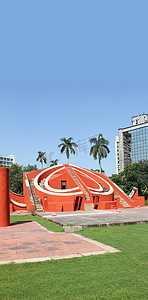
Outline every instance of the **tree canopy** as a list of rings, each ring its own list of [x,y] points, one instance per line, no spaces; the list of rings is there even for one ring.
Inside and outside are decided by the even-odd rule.
[[[23,168],[23,172],[29,172],[34,171],[38,169],[36,164],[34,165],[32,165],[28,164],[28,165],[23,167],[22,170]]]
[[[56,160],[51,160],[50,163],[50,167],[55,166],[53,165],[58,165],[58,159],[54,159]]]
[[[9,186],[11,191],[17,194],[23,194],[23,167],[18,165],[19,164],[13,164],[9,169]]]
[[[100,174],[102,170],[101,167],[101,160],[102,158],[106,158],[110,151],[108,147],[109,141],[105,139],[104,138],[102,134],[100,134],[99,133],[98,138],[94,138],[96,137],[90,139],[90,143],[93,144],[90,150],[90,155],[93,155],[93,157],[96,161],[97,157],[99,161],[99,166],[100,172]]]
[[[23,172],[30,172],[38,169],[36,165],[32,165],[28,164],[27,166],[23,166],[16,164],[12,164],[10,168],[9,166],[9,187],[11,191],[17,194],[23,195]],[[0,166],[0,167],[4,167],[2,166]]]
[[[134,163],[131,165],[127,165],[124,170],[119,175],[115,174],[114,174],[109,178],[113,181],[118,185],[128,194],[130,193],[133,187],[134,187],[138,188],[139,192],[139,195],[144,195],[148,200],[148,161],[141,161],[138,163]]]
[[[61,138],[60,140],[62,143],[57,146],[60,148],[61,148],[61,153],[63,153],[65,151],[67,159],[67,164],[69,164],[69,159],[70,153],[73,154],[75,154],[75,148],[79,146],[75,143],[71,141],[73,141],[73,138],[71,137],[67,139],[65,138]]]
[[[38,151],[38,156],[36,160],[40,162],[42,167],[43,170],[43,162],[46,164],[47,163],[46,152],[44,152]]]

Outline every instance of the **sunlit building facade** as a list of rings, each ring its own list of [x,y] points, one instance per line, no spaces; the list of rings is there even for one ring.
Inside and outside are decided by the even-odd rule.
[[[142,160],[148,160],[148,116],[147,114],[143,114],[138,116],[132,117],[132,126],[125,128],[120,129],[118,130],[119,134],[116,138],[115,146],[116,154],[116,173],[118,174],[122,171],[123,171],[126,165],[141,161]]]
[[[11,165],[15,163],[15,159],[14,155],[1,155],[0,153],[0,165],[6,167],[11,167]]]

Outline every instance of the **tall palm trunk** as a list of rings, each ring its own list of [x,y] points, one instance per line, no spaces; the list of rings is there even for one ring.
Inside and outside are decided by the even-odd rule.
[[[102,172],[101,165],[101,159],[99,157],[99,164],[100,174]]]

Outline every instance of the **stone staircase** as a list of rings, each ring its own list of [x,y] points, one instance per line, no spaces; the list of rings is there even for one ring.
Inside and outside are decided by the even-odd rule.
[[[37,212],[44,212],[43,207],[41,203],[41,201],[39,197],[35,194],[34,189],[34,179],[33,179],[29,181],[30,183],[30,187],[32,195],[32,196],[34,200],[36,211]]]
[[[108,189],[101,184],[99,183],[103,189],[103,192],[108,192]]]
[[[130,206],[118,193],[114,191],[114,197],[120,197],[120,204],[124,207],[130,207]]]
[[[46,178],[44,178],[40,181],[39,186],[44,189],[45,189],[45,182]]]
[[[68,170],[72,176],[81,188],[84,192],[85,194],[85,200],[90,200],[89,194],[88,193],[85,189],[81,183],[72,171],[68,166],[67,168]]]

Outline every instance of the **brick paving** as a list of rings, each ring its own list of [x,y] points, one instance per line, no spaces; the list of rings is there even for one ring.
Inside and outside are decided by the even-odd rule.
[[[51,232],[46,229],[39,224],[35,222],[25,222],[23,223],[17,223],[7,227],[0,228],[0,264],[4,264],[12,262],[18,263],[31,262],[42,261],[54,259],[58,259],[76,257],[80,257],[88,255],[94,255],[108,253],[119,252],[119,250],[87,238],[85,238],[80,235],[76,234],[64,233],[57,233]]]

